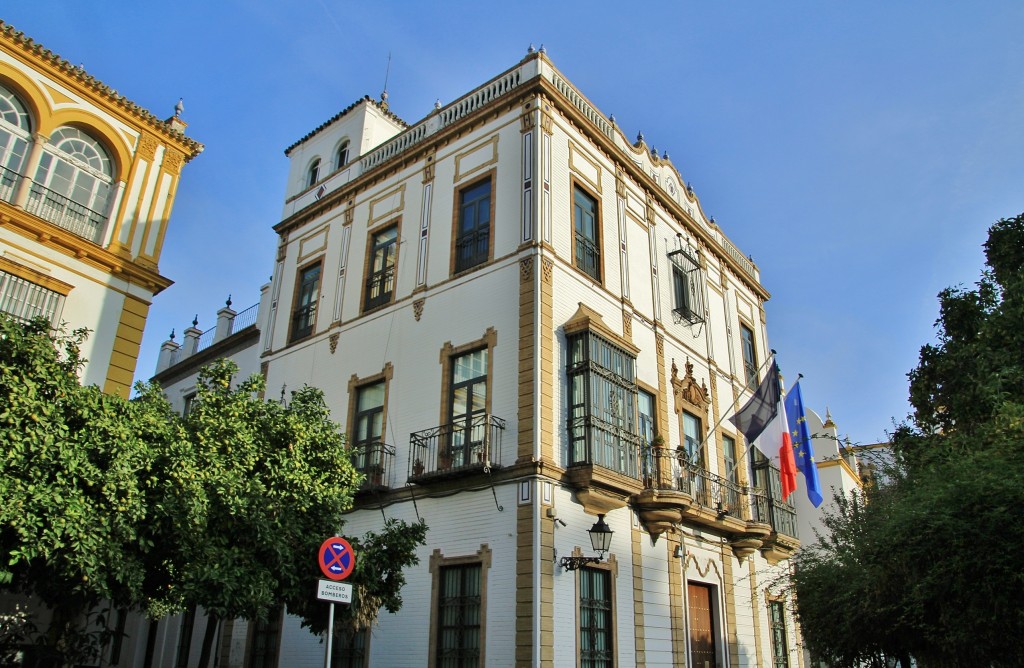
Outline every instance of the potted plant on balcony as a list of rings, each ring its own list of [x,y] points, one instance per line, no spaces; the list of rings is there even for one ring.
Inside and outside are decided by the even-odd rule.
[[[419,476],[423,474],[425,469],[425,466],[421,459],[417,458],[413,465],[413,476]]]

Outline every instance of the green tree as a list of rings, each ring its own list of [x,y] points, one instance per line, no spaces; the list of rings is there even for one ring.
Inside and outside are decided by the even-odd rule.
[[[81,646],[80,622],[85,612],[105,599],[120,605],[138,601],[146,574],[145,556],[152,546],[140,527],[149,512],[150,492],[157,483],[152,464],[152,446],[163,438],[149,430],[154,424],[142,415],[146,408],[80,385],[77,374],[82,364],[80,348],[85,331],[50,336],[48,324],[39,320],[24,326],[3,316],[0,320],[0,496],[0,584],[15,591],[31,593],[54,611],[49,641],[59,651],[72,653],[90,648]]]
[[[273,607],[283,604],[311,615],[307,622],[316,627],[315,573],[311,572],[321,540],[340,530],[360,479],[351,464],[343,439],[318,390],[303,387],[286,405],[257,398],[264,388],[259,375],[232,385],[237,368],[230,362],[218,362],[201,372],[197,398],[187,419],[175,415],[157,386],[140,385],[137,399],[128,402],[79,383],[80,347],[86,333],[54,334],[43,321],[25,325],[0,316],[0,505],[0,588],[31,595],[54,612],[45,642],[67,663],[94,656],[104,638],[86,633],[88,617],[101,603],[142,610],[155,617],[198,604],[212,619],[203,649],[208,658],[216,620],[228,617],[265,618]],[[389,521],[381,532],[362,539],[374,561],[361,604],[352,610],[364,620],[375,617],[377,609],[399,607],[403,568],[416,562],[415,548],[424,542],[426,526]]]
[[[1019,566],[1018,550],[1024,549],[1024,524],[1019,520],[1024,501],[1024,472],[1019,464],[1024,450],[1024,216],[1001,220],[990,229],[985,248],[987,268],[973,291],[954,287],[941,292],[937,342],[922,347],[918,366],[909,375],[913,416],[892,435],[893,466],[885,472],[884,483],[866,498],[840,499],[839,510],[826,518],[826,536],[797,555],[793,576],[799,603],[799,614],[807,645],[817,656],[845,667],[889,657],[908,665],[911,656],[922,666],[1017,666],[1024,655],[1024,572]]]

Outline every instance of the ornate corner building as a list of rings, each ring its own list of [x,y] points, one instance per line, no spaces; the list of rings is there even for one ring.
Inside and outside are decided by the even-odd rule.
[[[531,52],[511,68],[410,126],[396,117],[385,102],[362,98],[285,150],[291,165],[273,275],[262,296],[245,372],[263,372],[270,394],[308,384],[322,388],[335,416],[347,432],[352,460],[366,478],[343,531],[354,536],[380,527],[384,516],[426,521],[430,528],[419,566],[406,570],[405,606],[370,629],[354,629],[337,642],[334,666],[578,666],[584,668],[804,666],[790,592],[779,585],[798,542],[796,509],[780,499],[777,469],[747,445],[726,419],[752,394],[769,354],[763,304],[769,297],[756,267],[703,212],[698,199],[666,154],[659,155],[641,136],[632,141],[560,73],[543,52]],[[222,665],[317,666],[324,648],[292,619],[282,616],[261,624],[225,623]],[[206,359],[195,345],[185,356],[169,341],[158,375],[171,399],[184,405],[195,381],[190,360]],[[190,619],[176,637],[162,641],[187,657],[194,643]],[[590,542],[595,532],[609,543],[599,551]],[[232,350],[230,336],[215,344]]]
[[[158,263],[183,165],[201,152],[202,145],[184,136],[185,123],[177,115],[163,122],[75,66],[0,21],[0,311],[21,319],[44,317],[56,327],[66,322],[68,329],[87,328],[92,332],[82,351],[87,361],[82,382],[98,385],[106,392],[127,398],[133,379],[144,326],[153,297],[172,283],[159,273]]]

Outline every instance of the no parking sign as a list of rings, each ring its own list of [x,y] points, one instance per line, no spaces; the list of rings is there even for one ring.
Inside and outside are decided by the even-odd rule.
[[[351,546],[345,538],[333,537],[324,541],[320,547],[318,562],[321,570],[326,577],[334,581],[345,580],[352,572],[355,565],[355,556]]]

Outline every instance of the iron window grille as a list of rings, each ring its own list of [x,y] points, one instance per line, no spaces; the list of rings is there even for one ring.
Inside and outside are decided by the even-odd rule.
[[[705,322],[705,309],[703,283],[703,271],[695,255],[683,249],[678,249],[667,254],[672,266],[673,296],[674,300],[673,319],[678,324],[685,322],[690,325],[697,325]]]
[[[780,601],[769,601],[770,630],[772,640],[773,668],[789,668],[788,649],[784,604]]]
[[[46,319],[53,327],[58,324],[65,299],[64,295],[7,272],[0,270],[0,311],[21,322],[27,322],[40,317]]]
[[[437,668],[478,668],[480,660],[480,643],[482,610],[481,581],[481,565],[476,563],[443,567],[440,574],[441,590],[438,602],[438,631],[436,661]]]
[[[580,584],[580,668],[611,668],[614,664],[612,620],[611,574],[606,569],[583,568],[579,570]]]

